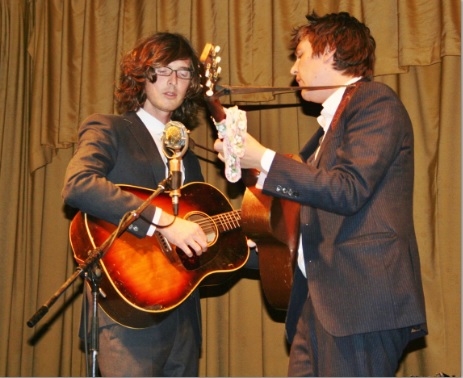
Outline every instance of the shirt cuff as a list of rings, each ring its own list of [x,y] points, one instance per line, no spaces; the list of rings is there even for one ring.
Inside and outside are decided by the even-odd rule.
[[[274,159],[276,152],[272,150],[268,149],[267,148],[261,159],[261,171],[258,177],[257,183],[256,183],[255,187],[258,189],[263,189],[264,183],[266,178]]]
[[[157,207],[155,213],[153,217],[152,222],[147,232],[146,236],[150,236],[150,237],[154,235],[154,233],[156,230],[155,224],[158,224],[159,221],[163,211],[161,208]]]

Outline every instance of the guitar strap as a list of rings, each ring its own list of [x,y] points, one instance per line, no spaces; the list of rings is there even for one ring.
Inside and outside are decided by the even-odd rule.
[[[303,158],[308,164],[317,165],[321,144],[324,139],[324,131],[321,126],[316,133],[304,147],[300,154]],[[330,130],[335,130],[338,123],[340,117],[355,92],[359,87],[362,83],[362,81],[359,81],[347,87],[346,87],[345,91],[331,122]]]
[[[342,98],[340,104],[339,104],[331,123],[331,127],[334,129],[336,126],[339,120],[340,115],[342,114],[345,108],[351,99],[356,90],[358,89],[363,82],[362,80],[359,81],[347,87],[346,88]]]

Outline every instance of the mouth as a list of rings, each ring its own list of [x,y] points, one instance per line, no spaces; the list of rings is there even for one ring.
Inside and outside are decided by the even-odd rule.
[[[177,97],[177,93],[173,91],[168,91],[164,92],[164,95],[168,98],[173,99]]]

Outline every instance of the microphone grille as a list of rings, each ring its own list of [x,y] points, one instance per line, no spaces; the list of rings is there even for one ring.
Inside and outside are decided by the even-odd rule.
[[[164,133],[163,137],[165,145],[169,148],[176,150],[183,148],[185,146],[187,137],[187,130],[185,126],[181,123],[176,121],[169,121],[165,126]]]

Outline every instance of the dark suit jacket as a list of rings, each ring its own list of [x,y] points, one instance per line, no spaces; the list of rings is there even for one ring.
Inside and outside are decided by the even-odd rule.
[[[156,190],[159,182],[165,178],[165,165],[151,135],[138,116],[132,111],[121,116],[96,114],[89,117],[82,123],[79,132],[79,143],[76,151],[67,168],[64,188],[62,194],[66,204],[104,220],[117,224],[126,212],[137,209],[143,201],[134,195],[122,190],[114,184],[134,185]],[[197,338],[199,343],[201,338],[201,325],[199,296],[198,292],[194,292],[189,299],[172,311],[189,306],[186,311],[190,314]],[[185,183],[191,182],[204,181],[197,157],[188,149],[183,158],[185,169]],[[131,225],[130,231],[140,237],[145,236],[150,224],[141,218]],[[141,214],[147,219],[152,220],[156,208],[151,205]],[[105,326],[114,322],[103,312],[100,317],[100,325]],[[160,321],[171,312],[159,316]]]
[[[122,184],[139,186],[152,189],[156,189],[158,185],[165,177],[165,165],[156,146],[149,132],[134,111],[121,116],[94,114],[84,121],[79,131],[79,143],[75,154],[68,165],[63,192],[63,198],[67,204],[84,212],[113,223],[117,224],[126,212],[137,209],[143,201],[132,194],[122,190],[113,184]],[[198,159],[189,149],[183,157],[185,169],[185,183],[197,181],[204,181]],[[145,236],[150,224],[140,219],[133,223],[131,231],[139,237]],[[149,206],[143,214],[146,219],[152,219],[155,211],[155,206]]]
[[[322,324],[329,333],[336,336],[399,328],[425,323],[425,309],[418,251],[413,222],[413,187],[414,173],[413,130],[408,114],[396,94],[386,85],[368,81],[361,83],[340,115],[336,115],[322,144],[316,161],[311,164],[300,163],[277,154],[273,162],[264,185],[264,193],[302,203],[300,221],[307,279],[299,272],[295,275],[287,321],[287,336],[291,343],[302,306],[309,292],[316,312]],[[305,162],[316,148],[320,135],[316,134],[301,151],[301,156]]]

